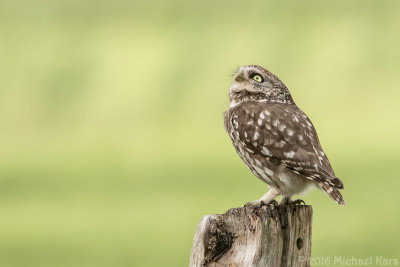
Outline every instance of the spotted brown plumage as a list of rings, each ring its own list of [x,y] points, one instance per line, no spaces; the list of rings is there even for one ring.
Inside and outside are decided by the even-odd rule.
[[[313,125],[307,116],[297,107],[285,85],[273,74],[259,66],[246,66],[239,68],[234,77],[230,92],[231,108],[224,113],[224,125],[238,154],[255,175],[270,186],[271,190],[259,200],[248,203],[250,205],[258,205],[263,202],[270,203],[278,195],[282,195],[281,203],[289,203],[292,196],[307,191],[310,187],[315,186],[323,190],[339,204],[345,203],[338,189],[343,189],[343,183],[336,176],[319,142],[317,134]]]

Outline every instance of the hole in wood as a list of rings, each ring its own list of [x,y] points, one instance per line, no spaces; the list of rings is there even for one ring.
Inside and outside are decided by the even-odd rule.
[[[299,248],[300,250],[303,246],[303,242],[302,238],[298,238],[296,242],[298,250]]]

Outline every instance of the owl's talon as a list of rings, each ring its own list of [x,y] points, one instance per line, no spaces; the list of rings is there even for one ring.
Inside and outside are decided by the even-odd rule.
[[[273,199],[274,200],[272,200],[267,203],[263,201],[261,201],[260,206],[266,206],[270,205],[273,206],[278,205],[278,202],[277,201]]]
[[[253,201],[248,202],[243,206],[247,208],[247,207],[251,207],[255,208],[256,207],[260,207],[261,205],[261,204],[259,200],[255,200]]]
[[[259,205],[260,207],[265,206],[273,206],[278,205],[278,202],[277,201],[273,199],[274,200],[272,200],[268,202],[266,202],[262,200],[260,201],[260,205]]]
[[[303,200],[299,199],[295,200],[291,201],[290,200],[289,205],[299,205],[304,204],[305,206],[305,202]]]
[[[276,205],[278,204],[276,200],[272,200],[268,202],[266,202],[262,200],[255,200],[253,201],[247,202],[244,206],[244,207],[248,207],[259,208],[265,206],[272,205]]]

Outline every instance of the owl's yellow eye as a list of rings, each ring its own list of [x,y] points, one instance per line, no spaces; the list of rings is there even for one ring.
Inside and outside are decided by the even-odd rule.
[[[263,82],[263,78],[259,75],[257,74],[253,76],[252,79],[259,83]]]

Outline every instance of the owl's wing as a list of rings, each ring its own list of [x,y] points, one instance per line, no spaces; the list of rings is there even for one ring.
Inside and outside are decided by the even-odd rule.
[[[275,164],[282,164],[287,168],[295,173],[315,181],[321,186],[333,187],[339,189],[343,189],[343,183],[335,175],[327,157],[323,151],[319,142],[317,134],[311,122],[305,114],[296,105],[285,105],[278,103],[245,103],[232,109],[232,114],[230,118],[232,125],[239,135],[239,138],[245,147],[254,153],[261,155]]]

